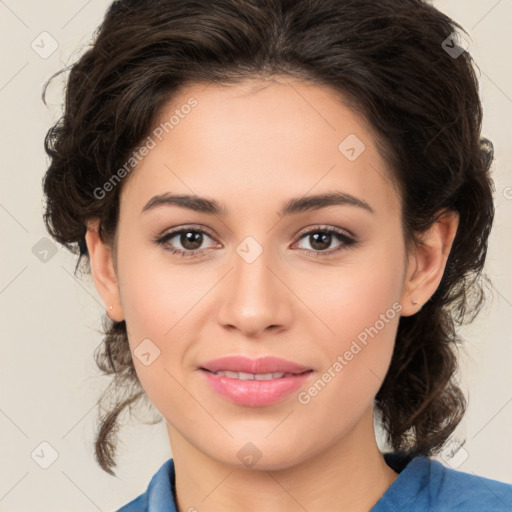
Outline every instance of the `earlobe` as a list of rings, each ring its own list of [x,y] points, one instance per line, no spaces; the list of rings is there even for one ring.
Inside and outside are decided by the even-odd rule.
[[[104,243],[101,239],[98,232],[99,220],[95,219],[87,222],[87,231],[85,237],[90,260],[91,271],[94,283],[97,290],[102,299],[105,304],[108,316],[115,321],[121,321],[124,317],[120,300],[118,282],[115,270],[112,251],[111,247]]]
[[[439,214],[437,221],[420,237],[420,243],[413,249],[409,255],[408,265],[401,300],[402,307],[401,316],[410,316],[418,312],[435,292],[441,281],[457,230],[459,219],[458,212],[447,210]]]

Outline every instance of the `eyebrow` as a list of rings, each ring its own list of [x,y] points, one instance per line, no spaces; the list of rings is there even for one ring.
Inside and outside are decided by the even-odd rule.
[[[278,212],[279,217],[283,217],[289,215],[309,211],[315,211],[326,207],[338,205],[359,207],[373,214],[374,210],[367,202],[350,194],[338,191],[295,198],[291,199],[284,204],[280,212]],[[143,213],[162,206],[177,206],[198,212],[217,216],[226,217],[229,213],[225,206],[215,200],[193,195],[173,195],[169,193],[153,196],[144,206],[141,213]]]

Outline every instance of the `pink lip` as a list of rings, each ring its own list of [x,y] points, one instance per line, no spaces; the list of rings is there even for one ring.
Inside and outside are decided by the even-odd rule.
[[[235,404],[253,407],[258,407],[270,405],[277,402],[302,386],[306,380],[314,373],[312,371],[305,373],[281,378],[262,381],[256,380],[241,380],[217,375],[201,368],[201,372],[205,377],[209,385],[217,392]]]
[[[265,374],[266,373],[281,372],[299,374],[312,369],[291,361],[271,356],[262,357],[257,359],[252,359],[242,356],[227,356],[215,360],[209,361],[201,365],[201,368],[212,372],[221,371],[229,371]]]
[[[214,390],[235,404],[253,407],[259,407],[274,404],[302,386],[314,371],[306,366],[279,358],[269,356],[256,359],[252,359],[241,356],[229,356],[204,363],[200,368],[208,383]],[[228,377],[215,375],[215,371],[225,371],[242,372],[258,374],[281,372],[292,374],[280,378],[268,380],[241,380]]]

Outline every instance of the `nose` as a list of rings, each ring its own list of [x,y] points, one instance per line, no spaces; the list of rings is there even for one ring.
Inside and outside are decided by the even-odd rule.
[[[234,267],[225,279],[221,291],[221,305],[218,313],[220,322],[226,329],[239,330],[242,335],[249,337],[257,337],[267,331],[284,329],[289,325],[292,315],[291,298],[292,294],[285,284],[286,279],[280,274],[278,262],[270,257],[270,251],[264,251],[254,261],[250,262],[237,254],[234,258]]]

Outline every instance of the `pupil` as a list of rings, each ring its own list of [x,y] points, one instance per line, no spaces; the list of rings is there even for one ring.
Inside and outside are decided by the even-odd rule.
[[[311,245],[314,249],[319,250],[327,248],[330,244],[331,239],[332,235],[328,233],[316,233],[310,236],[314,239]],[[319,243],[318,239],[322,239]]]
[[[190,250],[194,250],[198,249],[201,245],[202,241],[202,235],[201,233],[189,231],[189,232],[182,233],[180,242],[186,249]]]

